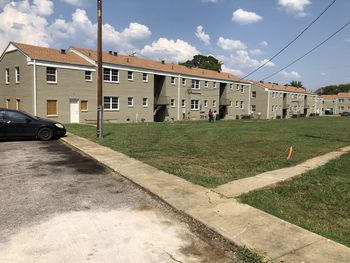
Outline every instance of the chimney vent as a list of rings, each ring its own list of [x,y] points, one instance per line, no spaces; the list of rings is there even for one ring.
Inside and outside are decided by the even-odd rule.
[[[61,49],[61,54],[66,54],[66,50],[65,49]]]
[[[165,64],[165,60],[162,60],[161,63],[164,64]]]
[[[114,54],[113,52],[114,56],[118,56],[118,52],[114,52]]]
[[[114,53],[111,51],[109,51],[109,54],[112,55]]]

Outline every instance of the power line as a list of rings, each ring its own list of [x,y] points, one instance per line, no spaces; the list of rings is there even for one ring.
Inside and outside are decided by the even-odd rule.
[[[239,80],[243,80],[245,79],[259,70],[274,59],[290,46],[292,44],[305,32],[324,14],[337,0],[333,0],[333,1],[319,16],[315,19],[300,33],[291,41],[283,48],[268,60],[265,62],[260,66]]]
[[[302,56],[292,62],[286,66],[272,74],[267,77],[262,79],[262,80],[266,80],[266,79],[270,78],[275,75],[289,67],[302,59],[308,55],[321,46],[332,38],[337,34],[348,26],[350,25],[350,21],[347,23],[330,36],[319,44],[306,53]]]

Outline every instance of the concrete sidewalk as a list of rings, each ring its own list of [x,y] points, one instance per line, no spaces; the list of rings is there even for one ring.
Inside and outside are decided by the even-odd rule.
[[[193,218],[203,223],[211,229],[238,245],[245,245],[265,253],[277,262],[350,262],[350,248],[329,240],[323,237],[308,231],[247,205],[238,203],[235,199],[227,198],[215,192],[201,186],[195,185],[180,178],[169,174],[115,151],[74,135],[69,134],[61,140],[90,156],[111,169],[134,182],[159,197],[171,206],[187,214]]]
[[[226,197],[236,197],[244,193],[263,188],[295,177],[326,164],[331,160],[335,159],[348,152],[350,152],[350,147],[348,146],[340,149],[336,151],[325,154],[308,160],[298,165],[291,167],[266,172],[255,176],[233,181],[215,188],[214,191],[223,195]]]

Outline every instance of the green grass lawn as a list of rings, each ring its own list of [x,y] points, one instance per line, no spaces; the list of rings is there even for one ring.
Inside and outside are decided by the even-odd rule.
[[[221,121],[214,123],[210,123],[202,121],[166,123],[122,124],[105,124],[105,137],[100,143],[158,168],[186,179],[197,184],[212,187],[237,179],[256,175],[263,172],[297,164],[305,160],[350,144],[350,118],[340,118],[324,117],[281,120],[251,120]],[[90,139],[96,142],[96,127],[84,125],[67,125],[68,131]],[[291,161],[286,160],[288,149],[291,145],[295,149]]]
[[[313,170],[298,178],[281,184],[274,188],[254,192],[242,195],[239,199],[243,202],[258,208],[292,223],[302,227],[350,247],[350,154],[346,154],[341,157],[330,162],[324,166],[317,169]]]

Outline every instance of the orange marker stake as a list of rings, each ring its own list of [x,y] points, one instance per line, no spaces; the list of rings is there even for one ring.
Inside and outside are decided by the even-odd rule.
[[[289,149],[287,160],[290,160],[292,156],[293,149],[292,145]]]

